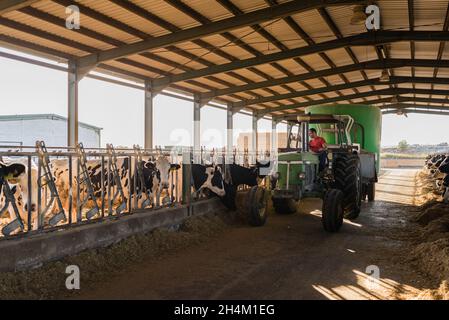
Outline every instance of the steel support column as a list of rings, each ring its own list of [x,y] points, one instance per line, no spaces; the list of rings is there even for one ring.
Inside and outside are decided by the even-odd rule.
[[[75,147],[78,143],[78,85],[79,81],[76,64],[70,60],[68,67],[68,111],[67,118],[68,116],[67,135],[68,139],[67,145],[70,147]]]
[[[278,145],[277,128],[278,122],[277,120],[273,118],[272,120],[272,124],[271,143],[271,148],[270,152],[271,154],[271,158],[275,159],[273,158],[276,156],[277,152]]]
[[[201,133],[200,129],[201,111],[201,101],[199,96],[195,95],[194,99],[193,112],[194,123],[193,134],[193,141],[194,163],[200,163],[201,155]]]
[[[153,99],[155,95],[152,90],[151,82],[146,80],[145,85],[145,90],[144,97],[145,95],[144,116],[144,143],[145,149],[152,149],[153,147]]]
[[[251,152],[253,159],[253,161],[254,163],[257,158],[258,146],[258,121],[259,119],[257,115],[256,111],[253,111],[252,118],[252,132],[251,147],[250,154]]]
[[[227,127],[226,148],[226,163],[232,163],[233,151],[233,116],[232,105],[228,105],[227,108]]]

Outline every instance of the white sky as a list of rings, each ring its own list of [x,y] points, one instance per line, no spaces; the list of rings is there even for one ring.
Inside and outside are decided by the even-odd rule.
[[[111,143],[115,145],[130,146],[137,144],[143,145],[143,112],[144,100],[142,91],[87,78],[80,81],[79,92],[79,120],[102,128],[102,144]],[[44,113],[52,113],[67,116],[67,77],[66,73],[0,57],[0,115]],[[405,139],[410,143],[437,143],[449,141],[449,118],[442,116],[416,115],[412,114],[408,117],[393,115],[383,116],[382,146],[396,145],[400,140]],[[154,144],[159,145],[192,145],[193,107],[191,102],[159,95],[154,100]],[[201,115],[202,144],[210,147],[225,145],[226,116],[225,111],[205,106],[202,110]],[[251,130],[251,117],[238,114],[234,118],[234,138],[242,131],[247,132]],[[271,121],[263,120],[259,122],[259,131],[271,130]],[[280,126],[278,130],[285,130],[285,126]]]

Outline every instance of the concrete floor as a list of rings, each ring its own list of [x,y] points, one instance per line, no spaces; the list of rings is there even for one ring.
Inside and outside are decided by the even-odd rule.
[[[145,299],[395,299],[412,297],[420,291],[421,278],[401,260],[407,244],[394,235],[407,227],[406,217],[413,209],[415,190],[415,170],[388,170],[383,174],[377,187],[377,201],[373,203],[364,203],[361,217],[353,223],[347,221],[339,234],[328,234],[323,231],[320,219],[321,202],[317,200],[305,201],[301,206],[301,213],[287,216],[271,215],[265,227],[255,228],[243,226],[233,226],[207,243],[190,247],[180,252],[134,266],[100,284],[82,289],[78,298]],[[378,281],[367,276],[366,268],[380,271]]]

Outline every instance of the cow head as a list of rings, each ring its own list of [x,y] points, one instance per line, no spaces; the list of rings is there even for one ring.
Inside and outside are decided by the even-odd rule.
[[[160,183],[162,188],[165,189],[169,187],[169,182],[170,172],[174,170],[178,170],[181,166],[177,164],[171,164],[165,156],[159,156],[156,160],[156,168],[159,172],[160,176]]]
[[[0,176],[12,184],[17,184],[19,179],[26,173],[26,168],[24,164],[20,163],[12,163],[8,164],[0,163]]]
[[[224,187],[224,180],[222,172],[220,167],[216,165],[214,166],[210,166],[206,167],[205,172],[205,173],[207,177],[206,182],[202,185],[220,197],[224,197],[226,193]]]

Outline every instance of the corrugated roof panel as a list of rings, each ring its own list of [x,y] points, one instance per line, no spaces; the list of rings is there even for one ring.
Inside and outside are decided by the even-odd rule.
[[[215,89],[221,89],[226,88],[228,87],[218,82],[204,78],[199,78],[194,80],[197,82],[202,83],[206,85],[207,86],[211,87]]]
[[[186,82],[181,82],[179,84],[192,90],[196,92],[203,93],[208,91],[208,90],[193,84]]]
[[[259,25],[266,31],[275,39],[281,42],[284,46],[288,48],[292,48],[301,47],[307,45],[305,41],[299,37],[297,33],[291,29],[285,21],[283,19],[279,20],[274,20],[274,21],[261,24]]]
[[[367,73],[368,78],[372,79],[375,78],[379,78],[381,76],[381,72],[383,71],[380,70],[365,70],[366,75]]]
[[[233,17],[234,15],[222,6],[216,1],[211,2],[202,0],[190,0],[186,1],[184,0],[183,2],[189,5],[193,9],[209,19],[209,20],[214,21],[222,20],[224,19]]]
[[[415,70],[416,76],[427,77],[433,77],[434,70],[432,69],[434,68],[415,68]]]
[[[431,89],[431,84],[421,84],[419,83],[414,86],[418,89]],[[408,87],[409,88],[413,87],[412,86],[411,83]]]
[[[133,55],[128,57],[131,60],[136,61],[141,63],[161,70],[162,71],[173,74],[178,74],[184,72],[182,69],[176,68],[172,66],[158,62],[152,59],[150,59],[144,56],[138,55]]]
[[[380,8],[381,28],[383,30],[409,30],[408,7],[408,0],[389,0],[387,1],[379,1],[378,4]]]
[[[315,78],[313,79],[309,79],[305,81],[308,84],[313,88],[318,88],[325,87],[325,86],[321,80]]]
[[[146,77],[153,78],[159,75],[155,73],[150,71],[125,64],[118,61],[109,61],[108,60],[107,65],[109,65],[120,68],[125,70],[130,71],[134,73],[142,75]]]
[[[179,64],[184,65],[190,68],[195,69],[200,69],[205,67],[206,66],[202,64],[195,60],[195,61],[189,58],[185,57],[180,54],[176,53],[179,50],[175,51],[171,51],[167,49],[162,49],[155,51],[151,51],[151,53]]]
[[[434,88],[438,90],[449,90],[449,85],[436,84],[435,86],[434,84]]]
[[[245,28],[240,28],[229,32],[235,37],[250,45],[257,50],[263,53],[272,53],[280,51],[280,50],[268,41],[252,28],[250,27],[243,27]],[[272,22],[261,24],[263,26],[268,24]]]
[[[126,43],[131,43],[139,41],[141,39],[135,36],[129,34],[114,27],[109,24],[103,23],[84,14],[82,10],[80,12],[81,16],[80,20],[83,27],[97,32],[116,39]],[[67,18],[67,14],[65,12],[65,7],[55,3],[48,1],[42,1],[33,5],[33,7],[58,17],[65,20]]]
[[[394,75],[399,76],[403,76],[410,77],[412,73],[411,68],[409,67],[406,67],[402,68],[398,68],[394,69]]]
[[[429,0],[414,0],[415,12],[415,30],[442,30],[443,28],[445,18],[448,7],[448,0],[432,0],[430,3]]]
[[[252,92],[264,97],[269,97],[273,95],[266,90],[264,89],[255,89],[257,90],[252,90]]]
[[[357,34],[366,32],[365,26],[363,24],[359,25],[354,25],[350,24],[351,18],[352,18],[354,5],[345,5],[347,6],[342,6],[326,8],[326,10],[340,31],[345,37]],[[330,31],[327,31],[327,33],[323,33],[323,35],[330,34]]]
[[[310,67],[316,71],[319,70],[328,69],[329,67],[329,65],[317,54],[312,54],[314,55],[309,55],[301,57],[302,60],[307,63]]]
[[[315,43],[318,43],[336,39],[335,35],[334,35],[325,22],[317,10],[310,10],[312,11],[302,12],[291,16],[295,21],[307,34]]]
[[[349,65],[355,62],[353,62],[353,61],[345,49],[341,48],[342,49],[338,49],[327,51],[325,52],[328,57],[329,57],[336,66],[340,66]]]
[[[438,72],[438,76],[444,78],[449,78],[449,69],[447,68],[439,68]]]
[[[268,64],[263,64],[265,65],[260,65],[256,67],[259,70],[263,72],[269,76],[273,78],[281,78],[287,76],[286,74],[280,71],[272,66]]]
[[[153,14],[162,19],[169,22],[177,27],[181,29],[186,29],[201,25],[200,23],[193,19],[188,15],[179,10],[172,6],[168,2],[161,0],[150,0],[152,1],[144,0],[132,0],[133,3]],[[186,4],[190,5],[190,0]]]
[[[415,42],[416,53],[415,56],[418,59],[436,59],[437,57],[439,46],[440,44],[437,42]]]
[[[365,80],[360,71],[355,71],[357,72],[348,73],[350,74],[345,74],[345,75],[349,82],[355,82]]]
[[[71,47],[57,43],[53,41],[45,40],[39,37],[10,28],[6,27],[0,25],[0,34],[2,34],[18,39],[29,42],[34,44],[38,44],[42,46],[57,50],[74,56],[82,56],[87,54],[87,52],[80,50],[75,49]]]
[[[411,49],[410,42],[396,42],[389,45],[389,52],[390,58],[401,59],[410,59],[411,57]],[[415,53],[417,48],[415,45]]]
[[[307,88],[299,82],[292,82],[288,84],[289,87],[296,91],[300,91],[307,90]],[[276,90],[277,90],[278,86],[274,86],[276,87],[272,87]]]
[[[15,11],[8,19],[16,22],[33,28],[37,30],[37,32],[40,31],[61,37],[71,41],[75,41],[81,44],[85,45],[90,46],[97,50],[107,50],[115,47],[102,41],[95,40],[94,38],[86,36],[82,34],[75,29],[72,30],[67,28],[65,25],[65,20],[62,21],[61,25],[57,26],[42,19],[35,18],[29,15]]]
[[[240,46],[220,35],[215,35],[211,36],[204,37],[201,39],[205,41],[208,43],[212,46],[216,47],[221,50],[233,56],[238,57],[240,58],[238,59],[246,59],[254,57],[255,56],[250,53],[244,49]]]
[[[218,55],[209,49],[210,48],[206,49],[200,47],[196,44],[194,44],[190,42],[186,42],[186,43],[177,44],[176,47],[188,52],[188,53],[196,55],[196,56],[211,62],[215,64],[222,64],[227,63],[230,61]],[[151,52],[161,52],[166,51],[166,49],[158,49]],[[196,62],[194,61],[198,59],[193,59],[192,62]]]
[[[82,4],[111,17],[114,19],[133,27],[146,33],[152,36],[160,36],[171,32],[163,28],[125,9],[120,6],[108,1],[88,0],[80,0],[79,2]]]
[[[234,77],[228,76],[230,75],[225,74],[221,73],[223,74],[218,74],[213,76],[215,77],[228,82],[236,86],[243,85],[247,83],[245,82],[244,82]]]
[[[269,88],[279,93],[280,94],[286,94],[291,92],[292,91],[288,90],[285,88],[281,86],[274,86]],[[290,87],[290,85],[287,86]]]
[[[250,71],[247,69],[239,69],[232,72],[238,75],[242,76],[250,80],[251,81],[258,82],[266,80],[266,79],[260,76],[254,72]]]
[[[362,46],[358,47],[351,47],[352,50],[355,55],[360,62],[377,60],[378,56],[375,49],[372,47],[365,46],[361,47]]]
[[[295,74],[302,74],[307,72],[302,66],[293,59],[290,59],[286,60],[278,61],[277,63],[291,72]]]

